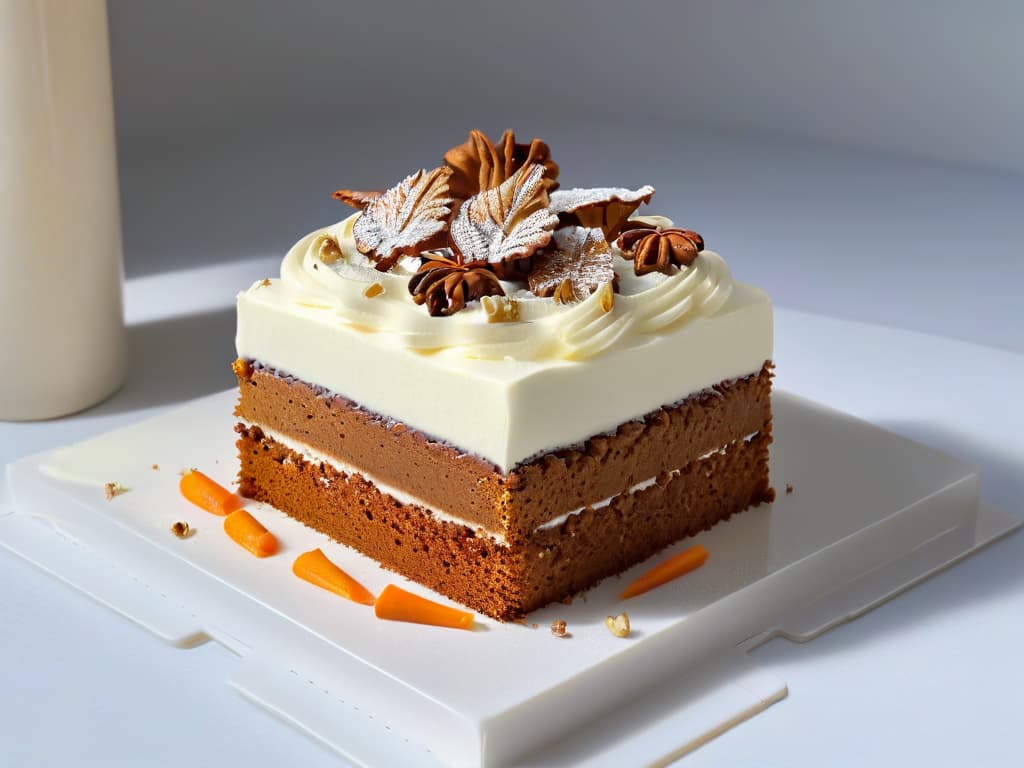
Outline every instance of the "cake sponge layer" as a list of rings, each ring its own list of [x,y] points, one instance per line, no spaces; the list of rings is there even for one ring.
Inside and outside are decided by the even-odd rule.
[[[538,530],[525,540],[502,543],[467,526],[439,519],[424,506],[397,502],[359,474],[342,472],[325,462],[313,462],[266,436],[258,426],[239,425],[240,493],[271,504],[300,521],[371,557],[386,567],[493,618],[513,621],[546,604],[578,593],[648,557],[681,538],[698,533],[748,507],[774,497],[768,482],[768,433],[733,442],[721,450],[661,476],[650,486],[613,497],[607,504],[571,515],[560,525]]]

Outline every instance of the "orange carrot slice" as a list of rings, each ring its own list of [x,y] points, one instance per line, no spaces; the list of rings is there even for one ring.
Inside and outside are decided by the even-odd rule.
[[[240,497],[217,483],[205,474],[192,468],[182,476],[179,485],[180,491],[184,497],[194,504],[216,515],[225,516],[241,508],[243,502]]]
[[[239,509],[226,516],[224,523],[224,530],[234,541],[257,557],[265,557],[275,554],[278,550],[278,542],[275,536],[270,532],[246,510]]]
[[[474,621],[474,614],[437,603],[404,590],[393,584],[388,584],[377,598],[375,605],[375,614],[378,618],[399,621],[462,629],[471,629]]]
[[[366,605],[372,605],[376,602],[373,594],[329,559],[321,550],[318,548],[302,554],[293,562],[293,573],[300,578],[352,601]]]
[[[677,578],[703,565],[708,557],[708,552],[702,545],[695,545],[658,564],[643,574],[630,584],[620,595],[620,599],[624,600],[637,596]]]

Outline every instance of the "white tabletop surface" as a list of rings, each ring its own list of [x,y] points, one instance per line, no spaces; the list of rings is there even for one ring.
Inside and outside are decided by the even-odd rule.
[[[737,164],[709,186],[723,194],[733,188],[733,213],[747,224],[742,235],[716,242],[739,276],[766,286],[784,307],[777,312],[777,385],[837,407],[980,465],[983,499],[1012,512],[1024,514],[1024,408],[1019,392],[1024,376],[1024,318],[1018,293],[1023,271],[1018,235],[1024,181],[992,174],[926,166],[842,151],[815,153],[780,145],[747,185]],[[683,765],[1011,765],[1023,759],[1019,725],[1024,688],[1024,535],[1013,535],[863,617],[802,646],[776,639],[752,654],[752,659],[789,684],[790,697],[685,758]],[[215,643],[182,652],[169,646],[0,549],[0,766],[147,765],[337,766],[340,758],[245,702],[224,683],[235,659]],[[0,425],[0,463],[134,421],[189,398],[232,386],[233,294],[251,281],[276,273],[278,256],[131,278],[126,287],[130,372],[124,388],[107,402],[76,416],[48,422]],[[710,142],[698,165],[727,154],[764,157],[748,145],[727,153],[725,144]],[[815,271],[814,252],[842,253],[843,261]],[[773,177],[802,157],[811,164]],[[871,237],[885,238],[885,247],[871,247]],[[765,230],[764,261],[756,254]],[[772,194],[773,178],[784,194]]]

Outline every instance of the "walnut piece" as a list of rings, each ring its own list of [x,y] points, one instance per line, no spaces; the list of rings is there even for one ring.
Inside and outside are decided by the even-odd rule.
[[[565,621],[560,619],[556,619],[551,624],[550,629],[552,634],[557,637],[562,638],[567,637],[567,625]]]
[[[128,489],[118,482],[109,482],[104,484],[104,492],[106,500],[110,501],[117,496],[126,493]]]
[[[318,256],[321,261],[326,264],[331,264],[344,256],[338,240],[332,236],[326,235],[321,241],[318,250]]]
[[[192,532],[188,523],[183,521],[176,521],[170,528],[171,531],[177,538],[182,539],[188,538]]]
[[[485,296],[481,298],[481,303],[489,323],[504,322],[517,322],[520,318],[520,310],[518,301],[512,298],[503,296],[501,297]]]
[[[616,616],[607,616],[605,622],[606,626],[614,636],[622,638],[628,637],[630,633],[630,624],[628,616],[624,611]]]

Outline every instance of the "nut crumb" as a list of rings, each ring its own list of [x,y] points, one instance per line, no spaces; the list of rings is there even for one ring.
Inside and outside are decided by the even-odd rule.
[[[378,282],[373,282],[363,290],[364,298],[371,299],[379,295],[383,294],[385,290],[382,284]]]
[[[155,471],[159,470],[160,468],[158,464],[155,463],[151,465],[151,469]]]
[[[534,623],[533,622],[532,627],[534,630],[538,629],[539,625],[540,624]]]
[[[785,492],[786,494],[790,494],[793,492],[794,488],[792,484],[787,483],[785,487]]]
[[[177,521],[170,528],[171,532],[179,539],[186,539],[191,535],[192,531],[188,523],[183,521]]]
[[[520,320],[520,311],[519,304],[515,299],[503,296],[499,297],[489,296],[485,296],[481,298],[481,304],[485,312],[488,323],[509,322],[514,322]]]
[[[625,612],[623,612],[614,617],[610,615],[606,617],[605,623],[610,632],[617,637],[624,638],[629,636],[630,632],[630,624],[628,616]]]
[[[105,497],[109,502],[116,496],[126,493],[128,489],[118,482],[109,482],[104,484],[104,491]]]
[[[259,285],[265,287],[271,286],[271,280],[268,278],[264,278],[260,283]]]
[[[550,629],[552,634],[557,637],[562,638],[567,636],[566,626],[567,628],[566,621],[559,619],[552,621]]]

